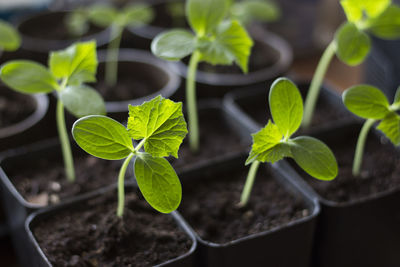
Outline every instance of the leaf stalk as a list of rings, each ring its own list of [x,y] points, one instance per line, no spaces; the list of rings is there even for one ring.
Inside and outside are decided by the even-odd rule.
[[[364,124],[360,132],[357,142],[354,159],[353,164],[352,173],[354,177],[358,177],[360,174],[364,150],[367,138],[369,131],[373,125],[376,121],[375,119],[368,119]]]
[[[259,167],[260,163],[258,160],[256,160],[251,164],[246,180],[245,185],[242,192],[240,201],[238,205],[239,207],[243,207],[247,205],[252,189],[255,179],[257,171]]]
[[[134,155],[132,152],[124,161],[123,165],[121,167],[118,178],[118,199],[117,216],[120,218],[122,218],[124,210],[125,198],[125,176],[127,168],[131,160]]]
[[[123,28],[120,26],[114,23],[111,27],[110,40],[107,50],[105,70],[105,80],[107,85],[110,86],[114,86],[117,82],[118,71],[118,67],[119,49],[121,41]]]

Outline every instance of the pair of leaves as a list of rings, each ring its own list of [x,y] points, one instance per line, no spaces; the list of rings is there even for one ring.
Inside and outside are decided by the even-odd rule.
[[[354,114],[365,119],[370,119],[379,120],[380,122],[377,128],[385,134],[395,146],[400,145],[400,117],[396,112],[400,107],[400,88],[397,90],[393,104],[391,106],[386,97],[378,88],[368,85],[357,85],[346,90],[342,96],[345,106]]]
[[[267,125],[257,133],[253,134],[253,145],[249,156],[246,161],[246,165],[254,161],[269,162],[273,163],[287,157],[292,157],[300,167],[312,176],[321,180],[332,180],[337,176],[338,168],[335,157],[329,148],[323,143],[317,139],[310,137],[302,136],[291,139],[290,137],[297,131],[301,124],[303,113],[303,104],[301,95],[296,85],[286,78],[279,78],[272,84],[269,96],[269,102],[271,114],[274,122],[269,121]]]
[[[0,49],[7,51],[14,51],[18,49],[21,43],[21,41],[20,37],[18,33],[11,24],[2,20],[0,20]]]
[[[247,32],[239,22],[234,20],[223,21],[227,14],[230,4],[229,0],[188,0],[186,6],[186,12],[189,23],[191,27],[194,31],[195,35],[189,31],[185,30],[173,30],[162,33],[155,38],[151,45],[151,49],[154,55],[167,60],[179,60],[191,54],[196,50],[200,52],[200,60],[213,64],[219,64],[228,65],[234,62],[246,73],[248,69],[248,60],[253,42]]]
[[[171,155],[178,158],[179,147],[187,133],[186,123],[182,113],[182,104],[158,96],[150,101],[146,102],[139,106],[129,106],[129,115],[127,128],[113,119],[103,116],[90,116],[79,119],[73,126],[72,132],[75,140],[82,149],[94,156],[109,160],[119,160],[127,157],[132,153],[136,154],[134,170],[138,185],[144,197],[151,206],[162,213],[168,213],[176,209],[180,204],[182,192],[179,180],[174,170],[164,157]],[[136,151],[132,143],[132,138],[136,140],[144,139],[144,146],[145,152]]]
[[[29,94],[42,93],[48,93],[54,91],[58,91],[61,100],[68,111],[78,117],[93,114],[105,114],[105,104],[98,92],[82,83],[95,81],[95,77],[97,66],[96,44],[92,41],[75,44],[64,50],[52,52],[49,58],[49,68],[35,62],[26,60],[16,60],[5,63],[1,68],[0,73],[0,77],[5,84],[16,91]],[[67,81],[65,85],[60,86],[59,80]]]

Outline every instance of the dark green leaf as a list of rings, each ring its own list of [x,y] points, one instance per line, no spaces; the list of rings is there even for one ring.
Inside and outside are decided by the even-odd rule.
[[[387,39],[396,39],[400,38],[400,7],[393,5],[385,10],[381,15],[368,21],[368,28],[372,33],[380,38]]]
[[[158,57],[162,58],[166,60],[178,60],[191,54],[195,50],[196,46],[196,40],[192,33],[186,30],[172,30],[160,34],[153,39],[151,46],[152,53]]]
[[[80,119],[75,122],[72,129],[72,133],[75,140],[80,147],[88,153],[97,157],[110,160],[117,160],[125,158],[133,151],[133,144],[126,128],[118,122],[108,117],[97,115],[92,115]]]
[[[394,112],[390,112],[380,123],[377,127],[377,129],[381,131],[390,139],[392,143],[396,146],[400,145],[400,116],[398,115]]]
[[[20,37],[18,33],[11,24],[8,23],[4,21],[0,20],[0,49],[7,51],[14,51],[18,49],[20,45],[21,42]]]
[[[179,179],[171,165],[166,159],[154,157],[147,153],[139,153],[135,160],[134,171],[139,188],[147,202],[156,210],[163,213],[169,213],[177,209],[181,201],[182,195],[182,188]]]

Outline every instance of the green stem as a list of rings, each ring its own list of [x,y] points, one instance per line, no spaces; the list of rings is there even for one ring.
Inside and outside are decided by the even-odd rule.
[[[122,36],[122,34],[123,28],[117,25],[113,24],[111,27],[110,40],[110,42],[107,49],[107,54],[105,70],[105,80],[107,85],[110,86],[114,86],[117,82],[118,65],[119,49]]]
[[[198,64],[200,60],[200,51],[195,50],[191,56],[189,66],[186,83],[186,98],[187,108],[189,127],[189,139],[190,147],[193,153],[197,153],[199,146],[199,134],[198,119],[196,97],[196,73]]]
[[[125,174],[128,166],[131,160],[134,155],[132,152],[125,160],[122,166],[121,167],[118,178],[118,201],[117,216],[121,218],[122,218],[124,210],[125,190],[124,184],[125,178]]]
[[[332,59],[335,54],[336,50],[336,44],[334,39],[328,46],[324,52],[319,62],[311,83],[306,99],[305,104],[304,114],[303,116],[302,127],[307,129],[310,126],[317,99],[319,94],[321,85],[325,76],[327,70]]]
[[[251,164],[250,169],[247,176],[245,185],[242,192],[240,202],[238,205],[239,207],[243,207],[247,205],[252,189],[256,175],[260,162],[256,160]]]
[[[64,107],[62,101],[58,100],[56,113],[58,131],[61,144],[66,175],[69,182],[74,182],[75,180],[75,173],[72,154],[71,149],[71,147],[65,123],[64,111]]]
[[[360,175],[361,165],[362,165],[363,153],[366,141],[370,128],[372,127],[376,120],[374,119],[368,119],[364,124],[360,132],[357,142],[354,159],[353,163],[353,167],[352,172],[354,177],[355,176],[356,177]]]
[[[134,147],[134,150],[136,153],[139,152],[140,148],[145,144],[146,138],[143,138],[140,142],[136,147],[135,149]]]

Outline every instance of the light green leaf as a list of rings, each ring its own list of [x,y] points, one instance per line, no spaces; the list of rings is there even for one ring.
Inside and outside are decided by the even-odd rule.
[[[238,2],[233,5],[230,10],[232,18],[240,21],[244,25],[250,24],[253,20],[257,21],[268,22],[274,21],[278,19],[280,15],[280,11],[278,6],[274,2],[263,0],[254,0],[252,1],[244,1]]]
[[[297,87],[293,82],[286,78],[279,78],[271,85],[271,89],[269,95],[269,102],[271,114],[274,122],[287,139],[300,127],[303,115],[303,103],[301,95]]]
[[[58,51],[50,53],[49,62],[49,67],[54,76],[59,79],[68,78],[68,84],[73,85],[78,85],[85,82],[95,82],[96,78],[95,76],[97,68],[98,61],[97,60],[96,45],[95,41],[90,41],[88,42],[84,42],[76,43],[63,50]]]
[[[368,28],[372,33],[378,37],[383,39],[387,39],[391,40],[400,38],[400,7],[393,5],[385,10],[381,15],[368,21]]]
[[[68,29],[69,33],[75,36],[81,36],[86,33],[87,33],[89,29],[89,25],[86,10],[82,8],[78,8],[68,13],[65,17],[64,22]]]
[[[340,2],[344,10],[347,17],[348,21],[353,22],[357,22],[362,20],[364,12],[368,15],[367,16],[372,18],[378,16],[391,4],[391,0],[342,0]]]
[[[47,93],[57,89],[58,85],[56,79],[43,65],[36,63],[32,61],[22,60],[15,60],[7,63],[2,66],[0,70],[0,76],[2,80],[6,85],[15,90],[24,93],[32,94],[37,93]]]
[[[73,136],[78,145],[85,151],[90,154],[97,157],[109,160],[117,160],[125,158],[133,151],[133,144],[126,128],[118,122],[108,117],[97,115],[92,115],[80,119],[75,122],[72,129]]]
[[[253,139],[253,143],[252,148],[248,157],[245,164],[247,165],[251,163],[256,160],[263,162],[274,162],[279,160],[286,156],[290,155],[290,151],[288,151],[287,146],[280,144],[283,136],[279,130],[277,126],[270,121],[268,121],[267,125],[262,129],[258,132],[252,135]]]
[[[153,20],[154,16],[154,12],[153,11],[148,5],[144,4],[133,4],[126,7],[122,10],[120,15],[118,16],[119,20],[121,23],[121,25],[125,27],[127,25],[134,27],[145,25],[149,23]]]
[[[236,62],[242,70],[243,72],[247,73],[248,69],[248,60],[250,55],[253,42],[243,26],[242,27],[238,21],[226,21],[218,26],[215,37],[209,38],[204,38],[199,40],[199,45],[198,47],[201,53],[201,60],[205,61],[212,64],[219,64],[228,65]]]
[[[394,99],[393,104],[400,104],[400,86],[399,86],[396,91]]]
[[[362,63],[369,53],[371,45],[371,41],[368,35],[362,31],[357,28],[354,24],[350,23],[346,23],[339,28],[335,35],[336,45],[337,43],[337,49],[336,53],[339,59],[350,66],[354,66]]]
[[[85,85],[79,85],[77,86],[68,86],[63,90],[59,92],[59,96],[63,104],[68,111],[75,116],[79,118],[84,116],[91,115],[105,115],[106,112],[104,100],[98,92],[90,87]]]
[[[114,7],[103,4],[98,4],[96,5],[92,5],[88,10],[88,16],[92,23],[100,27],[107,27],[111,25],[117,19],[118,13],[116,9]]]
[[[152,42],[151,47],[152,53],[158,57],[162,58],[162,59],[174,61],[175,60],[179,60],[191,54],[196,48],[196,40],[193,34],[186,30],[172,30],[160,34],[155,37]]]
[[[139,188],[147,202],[156,210],[163,213],[169,213],[177,209],[181,201],[182,195],[182,188],[178,177],[171,165],[165,158],[152,157],[149,153],[139,153],[135,160],[134,167],[134,172]]]
[[[396,146],[400,145],[400,116],[395,113],[396,112],[391,112],[378,124],[377,129],[381,131],[390,139],[392,143]]]
[[[297,164],[305,171],[310,175],[318,179],[323,180],[332,180],[337,176],[338,172],[338,166],[334,155],[330,149],[322,142],[317,139],[310,137],[302,136],[292,139],[289,143],[291,148],[291,152],[294,159]]]
[[[2,20],[0,20],[0,49],[7,51],[14,51],[18,49],[21,43],[21,41],[20,37],[18,33],[11,24],[6,22]]]
[[[186,12],[189,23],[192,29],[201,37],[213,32],[215,28],[224,18],[228,12],[229,4],[227,0],[187,0],[186,8]]]
[[[348,110],[349,110],[356,115],[366,119],[382,119],[390,112],[389,108],[389,104],[387,99],[385,95],[377,88],[369,85],[358,85],[348,89],[343,93],[342,98],[344,103]]]
[[[163,157],[171,155],[178,159],[178,153],[179,147],[187,133],[186,123],[182,113],[182,103],[177,103],[165,98],[158,96],[153,99],[144,103],[139,106],[129,106],[128,130],[130,135],[133,139],[138,140],[145,138],[146,140],[144,145],[145,151],[155,157]]]

